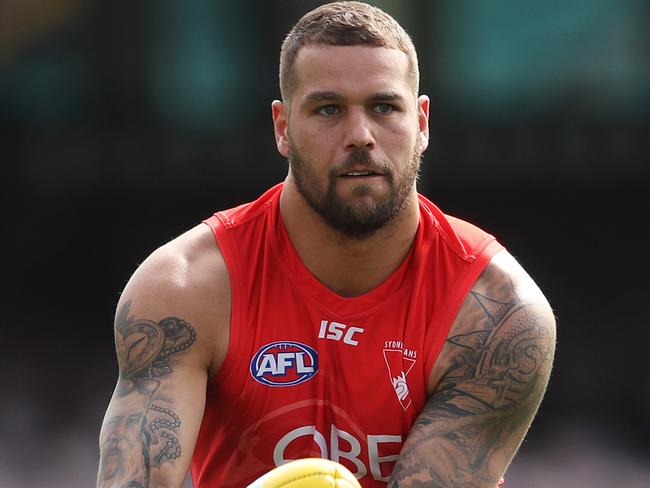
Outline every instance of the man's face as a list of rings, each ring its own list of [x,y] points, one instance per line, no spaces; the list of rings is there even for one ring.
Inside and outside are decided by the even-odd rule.
[[[147,486],[141,467],[144,463],[148,463],[148,452],[150,447],[151,437],[147,429],[147,406],[150,401],[152,391],[157,383],[149,380],[148,390],[141,391],[127,379],[128,386],[125,401],[121,404],[111,409],[111,416],[105,420],[105,423],[100,441],[102,448],[102,455],[100,463],[99,479],[106,481],[111,480],[115,482],[126,479],[139,480],[140,485],[135,484],[131,486]],[[121,387],[125,386],[122,381]]]
[[[278,148],[289,160],[291,180],[305,200],[331,226],[349,237],[360,239],[371,235],[398,215],[410,196],[414,195],[421,154],[428,142],[428,101],[426,97],[416,98],[407,56],[399,50],[364,46],[339,46],[315,45],[300,49],[295,65],[298,82],[289,107],[276,102],[273,107]]]

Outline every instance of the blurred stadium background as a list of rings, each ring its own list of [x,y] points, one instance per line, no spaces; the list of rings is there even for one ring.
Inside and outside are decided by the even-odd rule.
[[[0,0],[0,157],[2,172],[2,239],[4,276],[0,365],[0,487],[85,487],[94,485],[98,453],[96,437],[116,376],[112,337],[112,315],[118,294],[135,267],[150,251],[218,209],[250,200],[284,176],[286,164],[274,149],[269,102],[278,97],[277,70],[280,43],[292,24],[318,1],[122,0]],[[650,178],[650,4],[645,0],[372,0],[393,15],[411,32],[420,56],[423,92],[432,96],[432,143],[426,155],[419,189],[450,213],[480,224],[506,244],[546,292],[558,315],[559,347],[555,372],[539,417],[509,473],[508,487],[650,487],[650,322],[647,262]]]

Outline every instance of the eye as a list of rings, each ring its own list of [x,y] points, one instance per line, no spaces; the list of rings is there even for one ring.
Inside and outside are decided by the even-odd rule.
[[[322,107],[317,108],[316,113],[325,116],[332,116],[337,114],[341,111],[337,105],[333,105],[329,104],[331,105],[320,106]]]
[[[393,105],[386,103],[380,103],[376,105],[375,104],[374,111],[379,113],[382,114],[388,114],[394,111],[395,107]]]
[[[127,425],[131,426],[132,425],[136,425],[140,423],[142,419],[142,415],[140,414],[131,414],[127,419]]]

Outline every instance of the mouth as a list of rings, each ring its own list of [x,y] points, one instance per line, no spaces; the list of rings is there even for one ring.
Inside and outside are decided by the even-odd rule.
[[[360,169],[356,170],[348,171],[339,175],[339,177],[346,178],[358,178],[379,177],[384,176],[384,174],[376,171],[370,170]]]

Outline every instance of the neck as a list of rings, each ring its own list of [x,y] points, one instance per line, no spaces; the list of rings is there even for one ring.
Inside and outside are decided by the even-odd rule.
[[[391,222],[366,239],[352,239],[331,228],[307,203],[297,190],[291,179],[286,179],[280,202],[280,211],[290,239],[299,256],[305,265],[318,280],[337,294],[346,297],[358,296],[368,292],[386,280],[400,264],[408,253],[416,233],[419,221],[419,210],[416,190],[407,198],[405,206]]]

